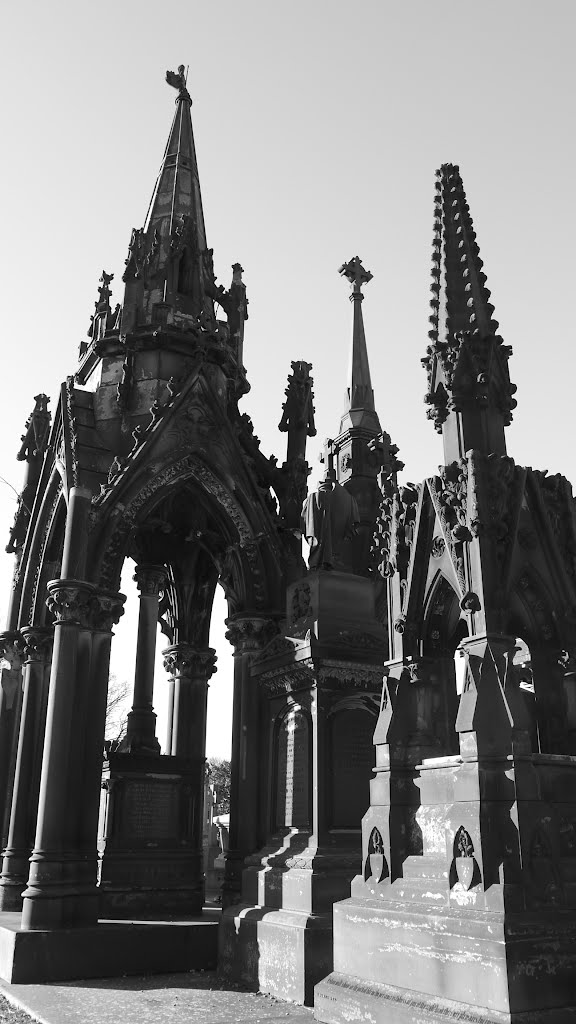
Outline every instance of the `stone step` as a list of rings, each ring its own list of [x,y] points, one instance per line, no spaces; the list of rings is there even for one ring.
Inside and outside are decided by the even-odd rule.
[[[448,876],[449,865],[446,860],[446,857],[434,856],[417,856],[413,855],[408,857],[403,863],[402,870],[404,878],[417,878],[440,879],[446,880]]]
[[[430,878],[404,878],[396,879],[389,888],[390,899],[400,901],[417,902],[436,907],[447,907],[449,896],[448,884],[446,880]]]

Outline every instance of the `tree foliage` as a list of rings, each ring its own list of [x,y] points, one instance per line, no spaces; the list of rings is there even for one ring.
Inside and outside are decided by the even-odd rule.
[[[126,732],[127,718],[130,707],[130,688],[127,680],[120,680],[112,673],[109,678],[105,726],[105,739],[118,742],[123,739]]]
[[[210,782],[214,785],[216,793],[216,802],[214,810],[215,815],[229,813],[230,809],[230,793],[231,763],[227,760],[213,757],[208,759],[207,765],[210,778]]]

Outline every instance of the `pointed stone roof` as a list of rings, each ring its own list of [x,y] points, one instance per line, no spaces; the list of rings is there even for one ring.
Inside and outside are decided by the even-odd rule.
[[[358,256],[341,266],[338,271],[349,280],[352,286],[350,299],[353,304],[353,326],[344,409],[340,424],[340,433],[352,427],[360,427],[370,432],[374,436],[380,433],[381,429],[375,408],[361,304],[364,297],[360,287],[372,280],[372,274],[364,269]]]
[[[430,338],[435,342],[449,341],[459,332],[478,331],[481,337],[495,334],[499,324],[491,318],[495,308],[489,301],[491,293],[488,289],[471,216],[458,166],[444,163],[436,173],[435,195],[432,285],[431,289],[433,293]]]
[[[494,307],[491,302],[471,216],[458,166],[445,163],[436,173],[431,291],[430,342],[423,362],[428,374],[428,392],[425,400],[429,407],[428,416],[443,435],[446,463],[463,456],[472,448],[489,453],[505,453],[504,428],[510,423],[516,400],[512,397],[516,390],[509,377],[508,360],[512,350],[497,333],[499,324],[493,319]]]
[[[144,227],[133,231],[124,276],[127,285],[122,320],[122,330],[130,330],[135,326],[153,323],[185,324],[202,316],[214,322],[214,306],[215,282],[211,250],[207,248],[198,170],[191,118],[191,99],[186,86],[184,66],[179,66],[178,73],[166,72],[166,81],[177,90],[176,108],[163,158],[150,202]]]
[[[206,238],[198,170],[191,118],[192,101],[184,80],[183,65],[178,76],[167,73],[167,81],[178,89],[175,112],[162,162],[152,196],[144,228],[146,235],[157,229],[162,237],[169,237],[179,224],[183,216],[190,216],[194,222],[193,237],[197,251],[206,250]]]

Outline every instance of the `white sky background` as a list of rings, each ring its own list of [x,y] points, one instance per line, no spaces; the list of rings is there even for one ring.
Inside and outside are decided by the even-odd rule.
[[[433,474],[442,459],[441,441],[425,414],[426,377],[420,363],[427,343],[434,172],[442,161],[459,163],[502,336],[515,349],[510,368],[519,403],[507,439],[515,461],[576,478],[573,419],[576,360],[573,305],[576,221],[574,102],[576,6],[572,0],[469,2],[465,0],[365,0],[360,5],[336,0],[264,0],[152,3],[148,0],[32,3],[5,8],[0,83],[2,114],[2,400],[0,404],[0,474],[19,488],[21,467],[15,460],[24,423],[39,390],[51,394],[54,411],[59,382],[76,369],[78,344],[85,337],[102,267],[115,274],[113,301],[122,301],[121,279],[131,228],[142,226],[173,114],[175,93],[163,82],[165,70],[186,63],[207,231],[219,280],[229,286],[232,262],[241,261],[250,300],[244,359],[253,389],[241,405],[252,417],[264,451],[284,461],[286,439],[277,429],[291,359],[312,361],[318,434],[308,449],[314,467],[323,437],[336,433],[343,401],[351,320],[347,283],[338,276],[337,266],[358,254],[375,277],[365,290],[364,312],[375,394],[382,425],[399,446],[409,481]],[[221,603],[212,642],[218,647],[220,671],[211,683],[208,754],[227,755],[231,714],[231,661],[223,635]],[[121,636],[135,630],[135,620],[120,627],[113,666],[118,675],[132,677],[133,653]],[[0,485],[0,538],[7,538],[15,507],[10,488]],[[13,557],[1,556],[0,613],[5,614]]]

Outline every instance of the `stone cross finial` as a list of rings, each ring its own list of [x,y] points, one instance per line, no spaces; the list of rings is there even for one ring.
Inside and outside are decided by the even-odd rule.
[[[186,69],[184,65],[180,65],[177,72],[169,71],[171,70],[166,71],[165,79],[168,84],[179,91],[177,100],[182,99],[191,100],[186,85]]]
[[[334,465],[335,451],[335,447],[333,439],[327,438],[324,442],[324,448],[323,452],[320,456],[320,461],[325,467],[325,481],[333,481],[336,479]]]
[[[362,284],[368,283],[372,279],[373,275],[363,267],[360,258],[357,256],[347,263],[344,263],[339,269],[339,273],[347,278],[350,282],[352,286],[352,299],[356,296],[362,297],[361,288]]]

